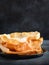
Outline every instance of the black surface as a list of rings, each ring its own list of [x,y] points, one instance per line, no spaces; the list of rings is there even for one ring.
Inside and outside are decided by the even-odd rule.
[[[0,0],[0,33],[8,33],[16,31],[40,31],[42,36],[46,39],[49,39],[49,0]]]
[[[5,65],[3,64],[8,65],[49,65],[49,40],[45,40],[43,44],[43,47],[48,51],[46,52],[45,52],[43,56],[37,58],[25,59],[17,59],[19,60],[15,59],[7,59],[3,57],[0,56],[0,65]]]

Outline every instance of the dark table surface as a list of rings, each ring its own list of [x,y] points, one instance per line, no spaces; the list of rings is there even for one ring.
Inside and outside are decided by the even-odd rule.
[[[18,59],[13,59],[9,60],[11,59],[6,59],[0,56],[0,65],[5,65],[3,64],[8,65],[49,65],[49,40],[44,40],[44,42],[42,46],[48,51],[46,52],[45,52],[43,56],[36,58],[26,59],[22,59],[16,60]]]

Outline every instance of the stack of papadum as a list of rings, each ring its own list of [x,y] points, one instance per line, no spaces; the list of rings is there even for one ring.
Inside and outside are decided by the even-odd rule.
[[[43,42],[43,38],[41,37],[40,36],[40,32],[34,31],[36,32],[16,32],[8,34],[0,34],[0,48],[2,52],[8,54],[12,54],[25,55],[29,55],[38,54],[42,53],[42,49],[41,46]]]

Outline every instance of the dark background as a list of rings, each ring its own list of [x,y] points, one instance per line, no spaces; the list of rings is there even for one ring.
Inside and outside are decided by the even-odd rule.
[[[37,31],[41,32],[41,36],[45,37],[43,38],[45,39],[49,39],[49,0],[0,0],[0,33],[9,33],[17,31],[23,32],[21,31]]]

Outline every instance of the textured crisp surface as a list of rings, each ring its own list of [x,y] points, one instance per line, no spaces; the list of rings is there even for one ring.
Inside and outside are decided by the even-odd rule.
[[[16,59],[17,60],[12,59],[14,60],[6,59],[0,56],[0,64],[2,65],[6,64],[4,65],[49,65],[49,40],[45,40],[47,41],[44,41],[43,46],[46,50],[48,50],[43,56],[38,58],[27,59],[21,60],[23,59],[18,60]]]
[[[40,37],[40,32],[34,31],[36,32],[24,32],[20,33],[19,31],[19,33],[15,32],[17,33],[5,34],[1,34],[0,37],[0,48],[3,52],[11,54],[15,54],[24,55],[22,54],[26,55],[24,54],[30,54],[28,55],[33,54],[38,54],[42,53],[41,43],[42,44],[43,43],[43,39],[44,38]]]

